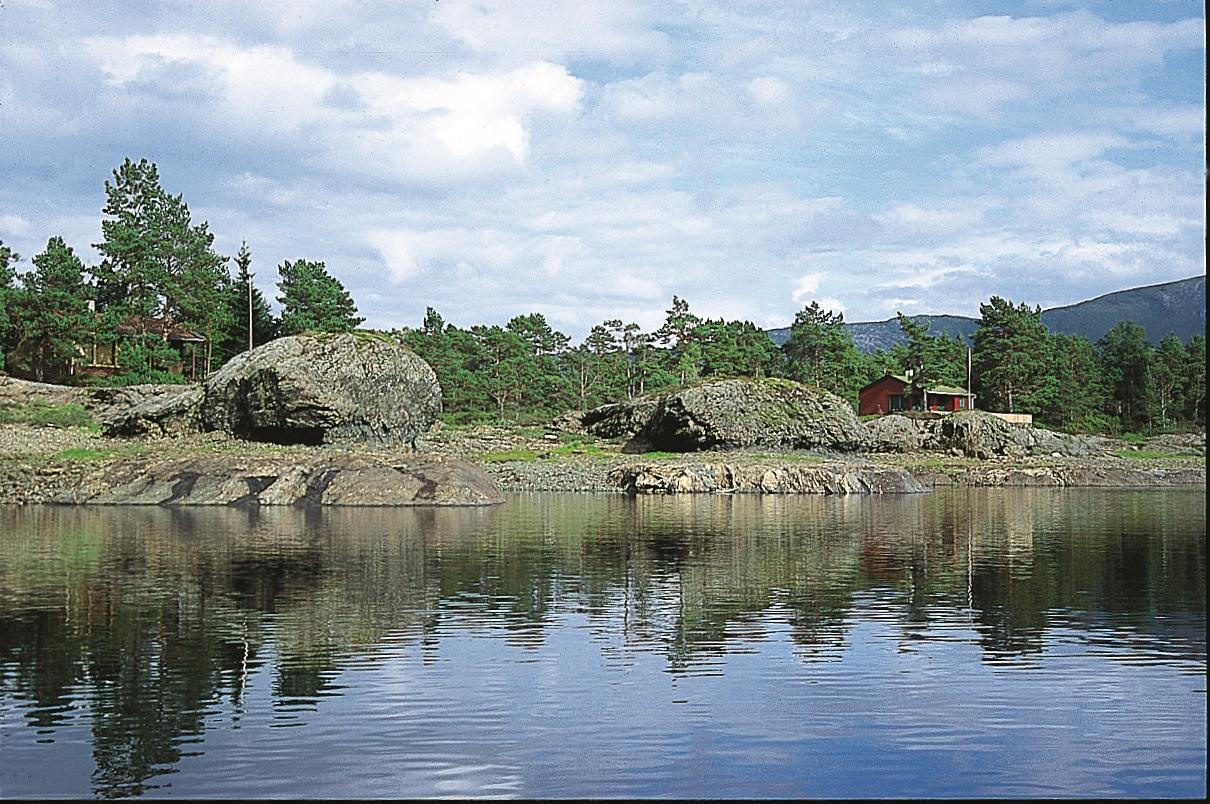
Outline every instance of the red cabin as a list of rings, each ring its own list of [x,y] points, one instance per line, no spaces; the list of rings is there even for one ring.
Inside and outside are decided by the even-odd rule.
[[[925,410],[925,394],[919,390],[913,391],[909,377],[889,374],[863,387],[859,392],[858,414],[864,416],[918,410]],[[927,390],[927,410],[945,412],[974,409],[974,396],[964,389],[943,385],[932,385]]]

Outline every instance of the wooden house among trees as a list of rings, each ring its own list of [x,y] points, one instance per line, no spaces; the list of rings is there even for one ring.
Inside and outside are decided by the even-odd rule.
[[[89,336],[76,341],[75,353],[69,360],[57,355],[54,350],[44,349],[39,340],[28,340],[20,343],[6,355],[5,371],[12,376],[41,381],[77,383],[88,377],[109,377],[123,372],[121,357],[124,345],[138,338],[150,336],[163,340],[180,359],[163,367],[167,370],[190,380],[202,379],[206,372],[205,355],[199,353],[208,341],[203,335],[190,328],[172,323],[161,317],[135,317],[126,319],[115,328],[116,337]]]
[[[926,391],[913,386],[909,377],[902,375],[888,374],[860,389],[858,415],[874,415],[919,410],[950,412],[973,409],[975,395],[961,388],[939,384],[931,384]]]

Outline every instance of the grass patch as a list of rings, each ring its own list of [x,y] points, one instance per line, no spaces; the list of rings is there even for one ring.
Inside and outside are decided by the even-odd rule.
[[[119,454],[116,450],[106,449],[76,448],[70,448],[57,453],[53,459],[57,461],[86,461],[106,459],[115,457]]]
[[[550,457],[562,457],[574,455],[597,456],[605,456],[615,454],[611,452],[603,449],[595,443],[578,441],[574,441],[558,447],[550,453]]]
[[[1147,437],[1143,433],[1129,432],[1124,432],[1118,436],[1121,440],[1131,444],[1141,444],[1145,442]]]
[[[1187,453],[1174,453],[1149,450],[1138,450],[1128,449],[1115,451],[1114,455],[1119,458],[1135,460],[1172,460],[1205,462],[1205,456]]]
[[[90,412],[77,402],[61,405],[52,405],[39,401],[32,401],[18,405],[0,405],[0,424],[14,423],[36,426],[77,427],[93,432],[99,432],[100,427]]]
[[[815,455],[795,453],[754,453],[751,457],[760,460],[791,464],[817,464],[825,462],[823,458]]]
[[[495,463],[525,461],[533,461],[538,457],[538,453],[532,450],[526,449],[515,449],[504,451],[487,453],[480,456],[480,460],[487,463]]]

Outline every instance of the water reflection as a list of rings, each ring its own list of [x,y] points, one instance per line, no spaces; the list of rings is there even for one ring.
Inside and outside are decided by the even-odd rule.
[[[653,656],[675,680],[723,675],[729,655],[752,654],[786,634],[797,663],[842,662],[868,628],[889,628],[901,653],[952,641],[977,644],[982,663],[1026,672],[1048,652],[1075,651],[1130,666],[1161,665],[1194,675],[1205,675],[1205,506],[1199,494],[1154,492],[957,491],[899,498],[516,496],[500,509],[294,511],[33,508],[0,510],[0,697],[5,744],[83,741],[91,753],[91,792],[108,797],[142,793],[160,787],[200,745],[216,720],[238,729],[252,680],[270,674],[267,703],[276,727],[304,724],[324,699],[349,699],[347,670],[381,667],[411,650],[423,665],[488,637],[541,662],[563,648],[567,628],[584,629],[608,667],[631,668]],[[511,680],[505,669],[477,699],[480,706],[507,706]],[[455,701],[462,685],[457,662],[445,680]],[[10,791],[16,783],[6,769],[0,776]]]

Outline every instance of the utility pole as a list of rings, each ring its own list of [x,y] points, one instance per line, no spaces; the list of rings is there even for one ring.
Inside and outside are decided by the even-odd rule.
[[[967,353],[967,380],[966,384],[967,402],[968,408],[973,410],[973,404],[971,396],[971,381],[972,365],[971,348],[968,346]]]
[[[248,311],[248,349],[250,352],[253,348],[253,304],[252,281],[253,275],[249,270],[247,285]]]

